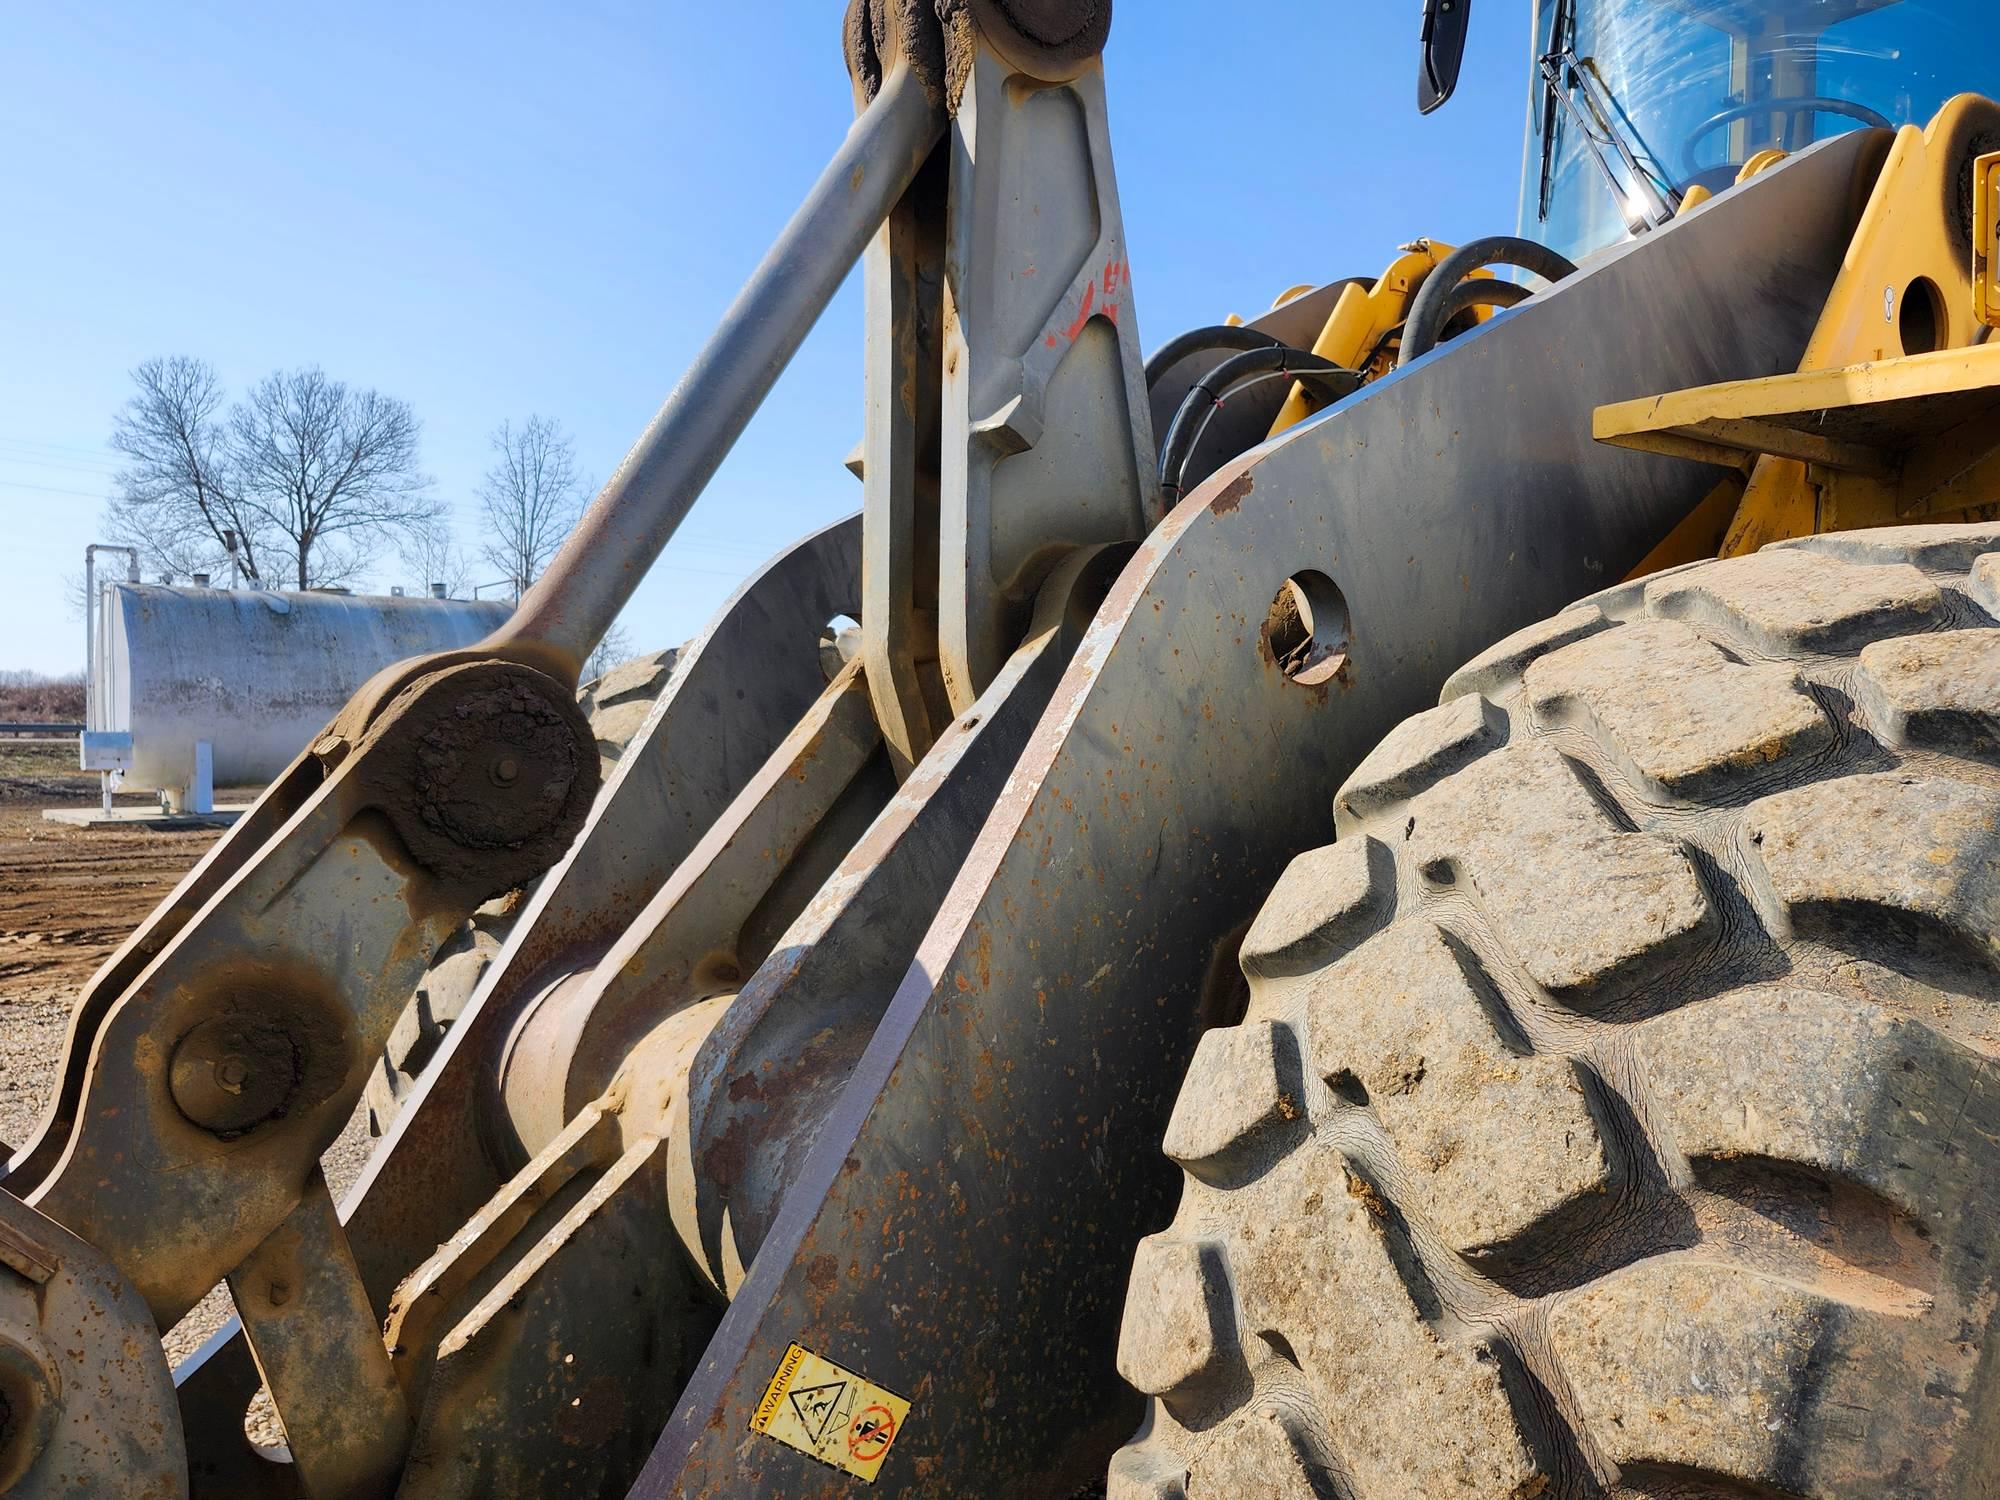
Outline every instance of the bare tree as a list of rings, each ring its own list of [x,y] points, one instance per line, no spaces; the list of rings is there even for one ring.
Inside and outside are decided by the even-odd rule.
[[[580,515],[587,488],[577,469],[573,441],[554,420],[532,415],[518,426],[506,421],[490,436],[496,459],[477,489],[486,530],[481,554],[521,591],[525,591],[548,565]]]
[[[471,563],[452,530],[447,515],[441,514],[432,524],[411,530],[404,554],[404,566],[415,571],[412,592],[428,595],[432,584],[443,584],[448,597],[457,598],[468,596],[472,582]]]
[[[407,403],[372,390],[356,391],[312,367],[267,376],[231,411],[227,449],[232,488],[242,506],[276,537],[299,589],[352,582],[391,535],[412,536],[436,524],[441,510],[428,495],[430,481],[418,468],[419,424]]]
[[[581,681],[586,684],[594,681],[632,656],[628,634],[622,625],[614,621],[587,658],[581,674]]]
[[[270,534],[260,515],[241,504],[230,483],[223,413],[224,392],[214,369],[204,361],[185,355],[147,360],[131,372],[137,391],[114,419],[111,445],[130,461],[117,475],[105,527],[111,539],[139,548],[151,568],[179,575],[223,571],[233,542],[242,575],[253,583],[261,580],[264,548]]]

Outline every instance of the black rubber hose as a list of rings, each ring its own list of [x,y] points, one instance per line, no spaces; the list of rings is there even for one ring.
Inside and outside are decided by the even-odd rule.
[[[1446,292],[1441,311],[1441,329],[1449,329],[1454,319],[1467,310],[1476,306],[1512,307],[1532,296],[1532,289],[1520,283],[1504,281],[1494,278],[1468,277]]]
[[[1270,334],[1242,325],[1217,325],[1193,329],[1176,336],[1156,351],[1145,363],[1144,374],[1149,392],[1164,375],[1182,360],[1195,353],[1209,351],[1243,351],[1282,346],[1282,342]]]
[[[1428,274],[1413,301],[1406,319],[1397,362],[1405,365],[1435,347],[1451,314],[1446,308],[1455,288],[1475,270],[1498,263],[1521,268],[1554,283],[1575,272],[1575,264],[1542,244],[1516,236],[1489,236],[1471,242],[1454,251]],[[1466,303],[1453,310],[1462,311]]]
[[[1185,469],[1213,411],[1223,405],[1232,388],[1248,380],[1289,373],[1303,378],[1339,374],[1359,384],[1359,377],[1328,360],[1304,350],[1276,343],[1241,352],[1218,364],[1191,387],[1178,408],[1161,451],[1160,475],[1163,494],[1170,505],[1181,498]]]

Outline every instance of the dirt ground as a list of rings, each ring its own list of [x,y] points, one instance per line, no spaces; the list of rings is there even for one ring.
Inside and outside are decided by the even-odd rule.
[[[221,834],[216,830],[169,832],[91,830],[42,820],[42,807],[95,800],[96,776],[76,771],[72,743],[0,740],[0,1157],[32,1135],[57,1068],[73,1000],[96,969]],[[166,1336],[169,1358],[177,1362],[197,1347],[232,1314],[226,1290],[219,1287]],[[358,1176],[371,1144],[360,1107],[322,1162],[337,1199]],[[120,804],[143,804],[149,797],[119,797]],[[224,800],[249,800],[248,790]]]

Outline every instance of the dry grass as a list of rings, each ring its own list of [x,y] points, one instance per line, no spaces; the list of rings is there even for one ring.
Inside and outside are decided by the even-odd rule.
[[[51,678],[30,672],[0,669],[0,721],[79,722],[84,719],[85,686],[82,676]]]

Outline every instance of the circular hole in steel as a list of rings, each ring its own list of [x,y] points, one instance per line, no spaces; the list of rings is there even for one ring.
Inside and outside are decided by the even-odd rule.
[[[1942,347],[1946,320],[1942,296],[1936,284],[1927,277],[1918,276],[1903,290],[1898,326],[1903,352],[1911,355],[1932,352]]]
[[[822,628],[819,639],[819,653],[824,676],[830,682],[860,650],[861,638],[859,622],[853,617],[843,613],[832,617]]]
[[[268,1386],[261,1385],[247,1404],[243,1424],[245,1440],[256,1460],[275,1465],[292,1465],[294,1459]]]
[[[1350,619],[1344,595],[1330,577],[1315,570],[1303,570],[1287,579],[1277,592],[1262,632],[1262,643],[1272,659],[1290,680],[1311,687],[1334,679],[1346,667],[1350,642]]]

